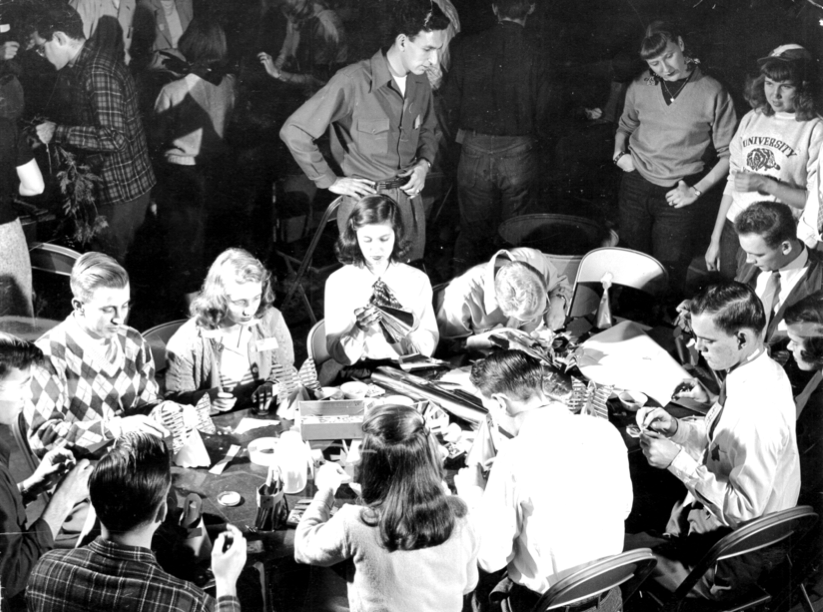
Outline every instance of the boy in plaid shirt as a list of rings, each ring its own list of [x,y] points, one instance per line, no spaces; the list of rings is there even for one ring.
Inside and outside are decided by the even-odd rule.
[[[147,415],[161,400],[154,377],[154,365],[149,346],[138,332],[124,324],[129,310],[130,290],[128,274],[114,259],[101,253],[89,252],[80,257],[72,269],[71,282],[74,312],[64,321],[42,336],[36,343],[46,357],[44,365],[34,370],[30,386],[31,396],[23,412],[29,427],[29,439],[33,450],[39,455],[56,445],[64,443],[78,455],[93,454],[111,440],[129,431],[141,431],[161,437],[168,435],[164,427]]]

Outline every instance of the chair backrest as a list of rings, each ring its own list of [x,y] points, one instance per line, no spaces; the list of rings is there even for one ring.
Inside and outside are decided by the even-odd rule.
[[[649,548],[641,548],[601,559],[587,565],[556,582],[540,599],[533,609],[533,612],[541,612],[573,604],[598,595],[633,579],[631,592],[623,596],[626,601],[656,565],[657,560]]]
[[[174,334],[186,321],[186,319],[181,319],[157,325],[144,332],[142,336],[149,345],[155,365],[155,371],[160,372],[164,370],[166,366],[166,346],[168,342]]]
[[[600,299],[599,294],[584,283],[599,283],[607,272],[612,274],[614,284],[630,287],[655,296],[661,293],[668,287],[668,273],[661,263],[654,258],[641,252],[619,247],[603,247],[591,251],[583,256],[578,270],[568,314],[572,317],[583,316],[592,312],[596,309]]]
[[[674,592],[673,599],[679,600],[685,597],[704,574],[719,561],[769,547],[789,539],[795,534],[803,534],[814,522],[818,516],[810,506],[798,506],[793,508],[768,514],[747,523],[721,539],[709,550]]]
[[[81,255],[80,253],[69,248],[48,243],[35,243],[29,251],[32,269],[52,273],[63,276],[70,277],[72,268],[74,264]]]
[[[327,349],[325,329],[325,321],[321,318],[310,330],[307,339],[307,348],[308,356],[314,360],[316,366],[318,367],[323,363],[331,358]]]
[[[23,412],[21,411],[18,416],[12,423],[12,431],[15,441],[29,468],[33,471],[39,466],[39,460],[32,451],[28,438],[28,425],[25,419]]]

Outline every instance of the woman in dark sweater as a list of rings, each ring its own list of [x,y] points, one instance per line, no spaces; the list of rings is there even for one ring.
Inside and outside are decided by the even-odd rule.
[[[688,266],[692,256],[692,238],[701,196],[729,173],[729,147],[737,121],[731,97],[718,81],[702,72],[696,61],[687,56],[684,39],[671,24],[656,22],[648,26],[640,54],[650,68],[631,83],[627,92],[624,109],[615,139],[614,162],[624,172],[619,197],[621,243],[656,257],[668,269],[671,291],[676,294],[682,291]],[[713,147],[719,160],[710,168],[706,167],[705,160]]]

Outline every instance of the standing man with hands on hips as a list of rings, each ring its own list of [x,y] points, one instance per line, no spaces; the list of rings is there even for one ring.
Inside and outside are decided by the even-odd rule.
[[[422,258],[425,246],[425,217],[420,194],[435,156],[436,146],[435,130],[436,126],[431,87],[425,73],[426,69],[437,64],[449,20],[436,3],[425,0],[404,0],[397,12],[393,44],[386,51],[380,50],[371,58],[342,69],[316,94],[287,119],[281,130],[280,135],[307,176],[320,188],[346,197],[337,213],[338,225],[341,233],[355,203],[363,197],[379,193],[388,195],[399,204],[404,226],[412,242],[408,255],[410,261]],[[345,176],[337,176],[315,142],[328,130],[331,134],[331,154]]]
[[[762,338],[766,320],[762,303],[752,288],[736,282],[725,282],[703,288],[690,302],[689,311],[698,349],[713,370],[727,373],[717,396],[711,393],[695,379],[688,379],[675,390],[675,397],[687,397],[711,406],[704,419],[676,419],[662,408],[642,409],[637,413],[641,447],[651,466],[668,470],[682,481],[688,490],[685,500],[674,507],[664,538],[652,538],[646,534],[628,536],[626,547],[653,546],[659,562],[652,577],[674,590],[695,563],[719,539],[749,520],[796,506],[800,485],[800,471],[795,432],[795,409],[790,385],[784,370],[768,356]],[[741,591],[756,581],[768,562],[763,550],[719,563],[715,571],[707,573],[694,588],[694,596],[717,600]]]

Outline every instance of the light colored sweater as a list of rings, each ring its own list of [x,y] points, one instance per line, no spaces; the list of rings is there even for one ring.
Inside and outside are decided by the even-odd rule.
[[[617,131],[629,135],[629,149],[636,169],[648,182],[668,188],[684,177],[700,173],[704,168],[704,154],[712,143],[719,157],[727,156],[737,120],[732,99],[718,80],[704,74],[697,65],[692,76],[673,103],[667,106],[659,85],[651,82],[647,72],[634,80],[627,91],[624,109]]]
[[[224,135],[235,101],[235,79],[233,75],[225,75],[220,84],[215,85],[194,74],[189,74],[181,79],[172,82],[163,87],[155,103],[155,119],[152,138],[156,145],[161,147],[167,162],[182,165],[195,165],[214,158],[225,150]]]
[[[305,513],[295,532],[295,559],[299,562],[328,567],[349,559],[353,561],[353,575],[347,576],[350,612],[459,612],[462,608],[463,596],[474,589],[478,579],[477,559],[479,539],[466,517],[457,519],[450,538],[438,546],[410,551],[389,551],[381,545],[379,527],[370,527],[360,519],[365,508],[355,505],[345,505],[330,519],[329,509],[333,502],[333,495],[319,492]]]
[[[769,176],[793,187],[803,189],[813,194],[817,184],[818,168],[818,156],[823,136],[823,120],[817,117],[808,121],[797,121],[794,113],[776,113],[770,116],[754,110],[744,116],[730,145],[730,174],[724,193],[732,196],[732,203],[726,217],[733,222],[741,212],[756,201],[776,201],[775,196],[756,192],[737,192],[734,188],[734,172],[745,172]],[[794,215],[799,218],[802,210],[792,208]]]

